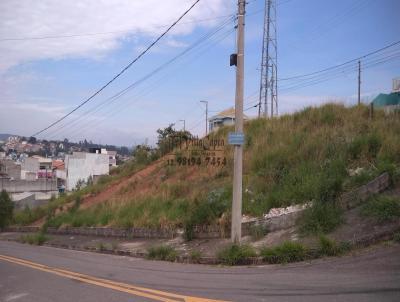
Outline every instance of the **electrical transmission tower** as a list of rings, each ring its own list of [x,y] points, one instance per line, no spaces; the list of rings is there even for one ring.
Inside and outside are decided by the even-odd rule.
[[[264,26],[263,41],[261,68],[260,90],[259,99],[259,118],[263,112],[265,118],[267,118],[268,114],[272,117],[278,114],[278,101],[277,78],[277,38],[276,15],[276,0],[265,0]]]

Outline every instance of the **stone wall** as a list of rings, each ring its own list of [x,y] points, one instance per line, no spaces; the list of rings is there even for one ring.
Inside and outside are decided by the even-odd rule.
[[[378,193],[382,192],[387,189],[390,185],[390,178],[389,173],[385,172],[373,180],[366,184],[350,192],[345,193],[341,196],[340,201],[341,206],[345,209],[349,209],[353,208],[357,206],[361,203],[365,201],[371,196]]]
[[[0,179],[0,191],[5,190],[10,193],[34,192],[57,191],[57,184],[56,180],[48,179],[40,179],[32,181],[24,180],[18,180]]]
[[[176,230],[167,230],[139,228],[125,229],[102,227],[69,227],[58,229],[49,227],[47,232],[51,234],[74,235],[83,235],[107,237],[138,238],[173,238],[179,236],[180,232]],[[384,173],[369,183],[350,192],[343,194],[340,200],[342,207],[349,209],[357,206],[360,202],[364,201],[373,195],[381,192],[388,188],[390,184],[390,178],[388,173]],[[271,232],[290,228],[295,226],[297,220],[301,215],[303,210],[275,217],[258,219],[250,222],[242,223],[242,235],[245,236],[251,234],[251,228],[258,225],[261,225]],[[195,226],[194,233],[195,238],[226,238],[230,237],[230,231],[229,227],[222,227],[214,225],[208,226]],[[10,227],[6,231],[15,232],[35,232],[41,229],[37,227]]]
[[[143,228],[137,228],[123,229],[119,228],[99,227],[67,227],[58,229],[53,227],[48,227],[47,232],[48,234],[63,235],[78,235],[91,236],[108,237],[131,238],[172,238],[177,237],[177,232],[172,230],[149,229]],[[21,226],[23,227],[9,227],[4,230],[7,232],[36,232],[40,231],[40,227]]]
[[[0,191],[5,190],[10,193],[34,192],[40,192],[57,191],[57,180],[53,179],[49,179],[27,180],[18,180],[0,179]]]

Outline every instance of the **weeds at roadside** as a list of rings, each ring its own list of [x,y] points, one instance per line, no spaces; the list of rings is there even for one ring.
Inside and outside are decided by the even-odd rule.
[[[174,262],[176,259],[178,255],[177,251],[172,247],[171,246],[161,245],[162,246],[157,246],[151,247],[147,249],[147,259],[156,260],[162,260]]]
[[[268,230],[262,225],[251,225],[249,231],[249,233],[253,241],[257,241],[263,238],[268,234]]]
[[[332,231],[341,224],[343,220],[342,215],[342,210],[333,202],[315,202],[312,207],[306,209],[303,214],[299,221],[300,223],[300,231],[305,234],[313,234],[328,233]]]
[[[223,264],[227,265],[231,265],[244,264],[249,258],[258,256],[257,255],[257,254],[253,247],[252,247],[248,245],[241,245],[233,244],[224,248],[217,253],[217,257],[219,261]]]
[[[272,264],[283,264],[292,262],[296,262],[306,260],[307,256],[307,248],[300,243],[287,241],[276,247],[269,248],[265,248],[261,249],[260,254],[265,262]]]
[[[319,238],[319,247],[317,251],[319,257],[320,256],[337,256],[349,251],[351,248],[351,246],[349,242],[342,242],[338,244],[337,242],[332,239],[331,239],[324,235],[320,235]]]
[[[102,251],[106,251],[107,249],[106,243],[105,245],[103,242],[98,242],[96,245],[97,250]]]
[[[400,216],[400,200],[399,198],[383,196],[379,196],[377,197],[373,197],[366,203],[362,207],[361,213],[365,216],[370,217],[377,219],[377,221],[381,223],[385,222],[389,222],[399,218]]]
[[[19,238],[19,241],[22,243],[27,243],[31,245],[43,245],[49,238],[44,234],[40,232],[39,233],[23,235]]]
[[[398,232],[394,234],[393,237],[393,241],[399,243],[400,243],[400,232]]]
[[[190,256],[190,261],[193,263],[199,263],[200,259],[201,259],[202,255],[201,251],[197,250],[192,250],[191,252],[190,250],[189,258]]]

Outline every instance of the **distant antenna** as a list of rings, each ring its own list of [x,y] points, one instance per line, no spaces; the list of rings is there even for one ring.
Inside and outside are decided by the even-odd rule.
[[[271,117],[278,114],[278,101],[277,78],[277,38],[276,15],[276,0],[265,0],[264,28],[261,67],[260,92],[259,99],[259,118],[263,112],[265,118],[267,118],[269,112]]]

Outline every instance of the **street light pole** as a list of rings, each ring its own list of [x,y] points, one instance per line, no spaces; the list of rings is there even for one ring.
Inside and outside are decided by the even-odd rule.
[[[185,120],[183,119],[184,120],[180,120],[178,121],[183,121],[183,130],[185,133]]]
[[[238,0],[238,15],[237,48],[236,88],[235,105],[235,130],[236,134],[243,133],[243,114],[244,82],[244,32],[245,10],[245,0]],[[243,162],[243,145],[234,145],[234,164],[233,187],[232,215],[231,236],[232,243],[240,244],[241,236],[242,205],[242,184]]]
[[[208,134],[208,101],[202,100],[199,102],[205,103],[206,107],[206,117],[205,121],[206,133],[206,137]]]

